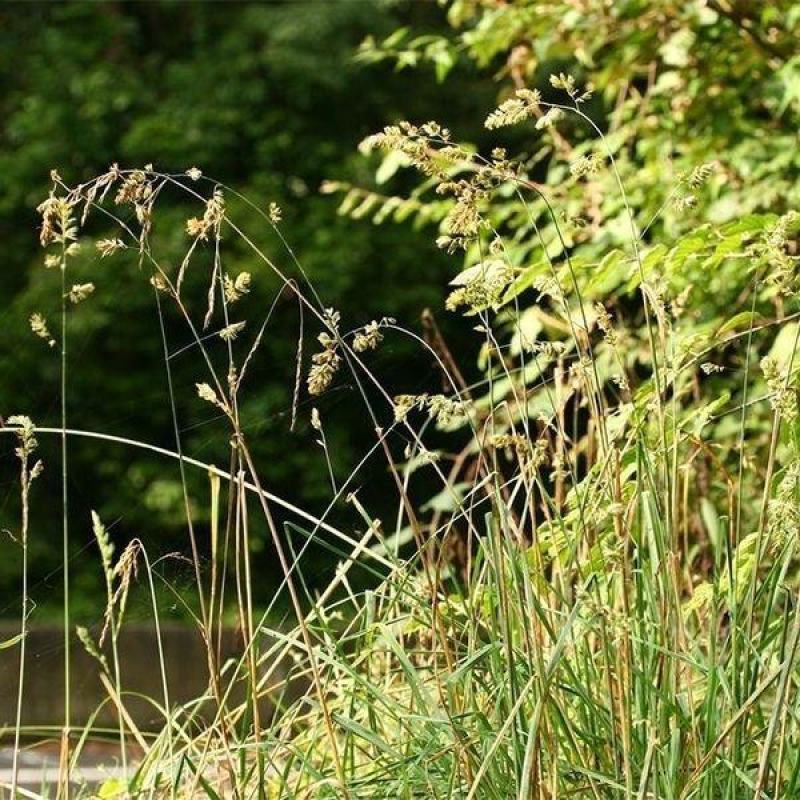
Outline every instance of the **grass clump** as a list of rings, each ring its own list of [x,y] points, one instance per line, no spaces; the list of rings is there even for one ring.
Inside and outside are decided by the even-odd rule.
[[[184,455],[170,371],[167,307],[176,312],[198,358],[197,395],[221,414],[231,434],[228,469],[213,469],[211,532],[207,567],[186,493],[187,534],[198,586],[193,612],[208,648],[208,695],[184,706],[171,706],[165,683],[162,732],[150,738],[137,734],[125,714],[124,666],[114,658],[105,683],[119,712],[121,753],[133,736],[143,757],[126,767],[117,791],[129,796],[330,798],[792,798],[799,792],[797,653],[800,631],[796,560],[800,463],[797,450],[795,216],[756,215],[718,228],[699,221],[669,245],[649,240],[617,170],[619,153],[582,109],[589,95],[567,74],[551,79],[564,101],[546,103],[538,92],[523,89],[486,118],[490,130],[522,123],[553,137],[564,119],[587,126],[595,139],[568,170],[571,191],[605,170],[615,185],[627,243],[608,249],[598,231],[593,261],[575,254],[575,239],[550,193],[500,147],[485,157],[455,142],[438,124],[392,126],[368,141],[417,167],[446,205],[438,245],[467,259],[446,304],[469,318],[479,338],[482,380],[468,385],[440,334],[424,340],[388,317],[348,331],[339,313],[324,304],[287,245],[290,269],[281,267],[236,220],[235,209],[252,211],[282,243],[278,207],[259,208],[193,169],[184,175],[118,168],[73,189],[54,176],[54,193],[44,206],[43,244],[60,235],[62,273],[80,238],[76,220],[111,219],[116,229],[98,242],[98,258],[132,255],[151,282],[165,356],[177,457],[183,467],[198,464]],[[294,420],[302,390],[319,397],[345,375],[356,385],[377,436],[373,449],[347,477],[331,474],[332,502],[324,515],[279,523],[275,509],[298,513],[266,489],[240,413],[246,382],[271,318],[249,325],[239,305],[263,268],[320,330],[310,364],[298,346]],[[370,368],[369,356],[392,337],[413,336],[440,371],[446,391],[390,396]],[[287,629],[253,604],[252,516],[265,524],[295,620]],[[699,263],[723,273],[746,264],[742,304],[723,322],[706,318],[687,278]],[[201,205],[186,226],[187,256],[173,269],[158,259],[157,200],[174,191]],[[373,519],[352,490],[369,455],[380,453],[398,494],[392,522]],[[110,640],[116,641],[127,587],[144,548],[132,548],[123,569],[114,565],[107,530],[94,520],[108,587]],[[320,542],[339,557],[336,574],[320,596],[304,580],[303,557],[311,542]],[[702,164],[666,191],[663,205],[687,213],[718,165]],[[230,597],[246,645],[238,663],[222,665],[215,645]],[[228,274],[224,255],[230,238],[250,253],[251,271]],[[186,291],[189,274],[202,269],[209,282],[201,304]],[[441,485],[434,498],[416,496],[415,475],[423,470]],[[328,515],[347,500],[355,516],[352,528],[330,525]],[[95,284],[77,284],[61,298],[91,302]],[[315,408],[310,420],[329,456],[320,413]],[[535,222],[543,208],[554,235],[545,238]],[[518,214],[494,213],[512,197]],[[197,714],[200,702],[213,705],[210,720]],[[153,566],[147,564],[157,625]],[[37,322],[34,333],[50,340],[46,325]]]

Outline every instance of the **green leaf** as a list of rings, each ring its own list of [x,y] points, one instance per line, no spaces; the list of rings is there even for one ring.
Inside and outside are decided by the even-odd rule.
[[[382,46],[387,49],[393,48],[399,45],[407,36],[409,32],[409,26],[405,26],[399,28],[382,41]]]
[[[756,314],[750,311],[743,311],[730,318],[720,326],[716,332],[716,335],[721,337],[728,333],[742,329],[746,329],[755,324],[760,317]]]
[[[597,266],[592,270],[590,279],[587,288],[587,293],[591,296],[601,298],[608,295],[619,287],[627,278],[630,268],[625,252],[619,249],[614,249],[605,255]]]
[[[126,792],[126,784],[121,780],[117,778],[110,778],[103,782],[98,791],[97,797],[103,800],[109,800],[112,798],[120,798],[124,796]]]
[[[383,159],[375,174],[375,180],[378,185],[384,184],[395,175],[398,170],[402,167],[408,166],[410,162],[407,156],[400,151],[392,150]]]
[[[777,335],[768,354],[773,357],[783,369],[793,360],[793,370],[800,369],[800,360],[797,356],[796,350],[798,342],[798,322],[784,324]]]

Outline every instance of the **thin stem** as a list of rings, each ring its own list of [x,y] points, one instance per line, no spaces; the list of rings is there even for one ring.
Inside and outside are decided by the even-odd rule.
[[[20,630],[20,648],[16,712],[14,738],[14,747],[12,765],[12,781],[10,795],[12,800],[17,797],[18,771],[20,748],[21,724],[24,693],[24,680],[26,657],[27,623],[29,611],[28,566],[29,490],[30,486],[27,456],[23,456],[22,460],[21,475],[21,495],[22,513],[21,534],[22,556],[22,596]]]
[[[69,547],[68,464],[67,439],[67,307],[66,256],[66,243],[62,238],[61,249],[61,371],[60,375],[61,431],[62,524],[63,611],[64,688],[64,727],[62,737],[62,766],[69,764],[71,713],[71,682],[70,678],[71,638]],[[68,768],[62,771],[63,781],[59,791],[68,800],[70,794],[69,773]]]

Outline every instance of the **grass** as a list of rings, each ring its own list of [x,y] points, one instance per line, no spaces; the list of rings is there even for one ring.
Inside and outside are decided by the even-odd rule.
[[[122,776],[103,787],[104,797],[367,798],[597,798],[700,800],[800,797],[797,688],[800,617],[796,579],[798,465],[794,435],[796,334],[788,358],[762,364],[768,393],[757,401],[768,408],[768,447],[750,431],[752,343],[763,331],[751,313],[748,331],[710,345],[742,348],[741,404],[725,411],[738,416],[734,470],[702,432],[718,405],[694,408],[690,390],[704,353],[680,353],[682,323],[654,277],[610,149],[596,127],[600,157],[579,166],[614,170],[631,233],[629,259],[643,323],[635,342],[602,306],[591,306],[567,244],[559,261],[542,240],[547,272],[537,279],[538,299],[563,335],[528,340],[508,234],[498,232],[486,207],[498,186],[544,201],[560,229],[544,189],[533,184],[502,154],[486,160],[456,146],[438,126],[390,128],[371,142],[400,152],[453,197],[441,246],[476,253],[474,266],[458,278],[447,305],[471,315],[482,339],[485,380],[468,387],[442,340],[435,348],[389,318],[345,333],[338,313],[325,306],[280,233],[278,208],[263,212],[231,189],[190,170],[186,176],[116,168],[72,190],[56,174],[52,198],[43,205],[43,244],[59,248],[63,276],[68,274],[82,212],[114,225],[119,237],[97,242],[102,256],[131,251],[153,284],[176,436],[173,450],[68,427],[36,428],[22,420],[6,429],[20,435],[23,497],[27,504],[32,433],[97,436],[176,458],[181,465],[189,545],[196,575],[195,621],[207,645],[208,694],[182,706],[171,701],[162,651],[161,732],[142,734],[125,712],[126,690],[115,647],[136,565],[142,562],[158,627],[157,571],[138,540],[117,556],[99,517],[94,524],[108,590],[106,617],[113,662],[85,630],[80,638],[100,663],[109,700],[117,709]],[[241,242],[321,330],[304,391],[322,394],[345,370],[355,382],[376,432],[376,444],[349,476],[336,478],[329,458],[333,497],[326,513],[316,518],[270,493],[251,454],[249,438],[239,416],[240,395],[269,323],[269,314],[254,337],[235,315],[252,278],[225,274],[222,233]],[[197,394],[225,417],[232,438],[228,470],[205,465],[183,453],[164,320],[168,303],[184,322],[205,375]],[[446,394],[390,397],[369,368],[368,355],[391,336],[412,336],[439,366],[449,388]],[[289,628],[271,625],[271,610],[254,607],[250,538],[254,513],[265,523],[284,578],[274,603],[286,592],[296,621]],[[177,272],[162,265],[151,236],[158,198],[173,191],[188,197],[202,208],[187,224],[190,247]],[[390,524],[373,519],[351,490],[369,454],[381,453],[397,490],[397,514]],[[490,116],[490,127],[570,113],[587,123],[579,90],[563,75],[555,80],[570,102],[548,105],[529,91]],[[212,472],[210,568],[203,569],[183,470],[198,467]],[[279,267],[237,222],[225,198],[249,205],[285,246],[292,271]],[[303,556],[312,541],[335,553],[340,567],[320,596],[303,579]],[[202,249],[211,254],[207,303],[201,314],[191,311],[181,284]],[[220,664],[217,644],[228,601],[246,643],[237,663]],[[66,777],[93,729],[72,732],[67,708],[61,797],[69,794]],[[439,479],[442,491],[428,506],[409,489],[418,469]],[[424,444],[434,429],[451,430],[457,453],[443,454]],[[351,531],[331,526],[326,517],[347,501],[357,521]],[[278,505],[297,519],[281,531],[274,510]],[[129,223],[106,198],[114,192],[116,206],[133,208],[137,222]],[[21,644],[26,640],[27,592],[23,585]],[[323,425],[315,411],[312,420],[328,457]],[[66,282],[60,348],[66,354]],[[705,180],[711,168],[704,167],[684,185]],[[141,759],[126,759],[129,745],[139,746]]]

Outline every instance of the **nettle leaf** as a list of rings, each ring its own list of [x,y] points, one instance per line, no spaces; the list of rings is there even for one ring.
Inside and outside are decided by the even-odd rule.
[[[680,338],[676,349],[680,357],[680,363],[685,364],[689,359],[697,357],[708,344],[710,338],[709,333],[702,330],[694,330]]]
[[[641,271],[646,278],[655,271],[662,272],[669,250],[664,244],[658,244],[648,250],[642,257]],[[626,285],[626,291],[630,292],[638,288],[641,283],[641,276],[639,267],[635,263]]]
[[[743,236],[737,233],[737,234],[727,237],[717,244],[712,255],[702,264],[706,268],[713,268],[718,266],[728,257],[742,250]]]
[[[780,106],[780,113],[784,113],[790,105],[798,105],[800,102],[800,57],[791,58],[777,73],[783,85],[783,94]]]
[[[750,311],[743,311],[730,318],[721,325],[717,330],[715,335],[721,337],[727,334],[735,331],[746,330],[755,325],[761,319],[760,315],[754,313]]]
[[[524,267],[521,272],[511,284],[504,295],[502,301],[503,304],[507,304],[533,285],[536,278],[546,273],[550,268],[549,262],[544,258],[527,267]]]
[[[695,256],[704,251],[708,248],[712,240],[712,231],[711,226],[706,225],[694,231],[689,235],[682,238],[676,245],[672,247],[666,260],[667,269],[671,272],[679,272],[684,266],[688,258]]]
[[[645,275],[647,275],[657,267],[663,266],[666,261],[668,250],[667,246],[663,244],[658,244],[648,250],[644,256],[642,264]]]
[[[469,267],[463,270],[450,281],[450,285],[455,286],[462,286],[479,279],[490,279],[500,274],[506,267],[505,262],[499,259],[491,259]]]
[[[523,346],[530,347],[538,338],[544,326],[538,309],[534,306],[526,309],[521,313],[513,325],[513,334],[510,346],[510,352],[514,355],[518,355],[523,351]]]
[[[800,339],[798,339],[798,326],[800,323],[794,322],[782,325],[769,351],[769,355],[775,359],[782,368],[785,368],[791,361],[793,365],[793,372],[800,369],[800,358],[797,350],[800,343]]]
[[[687,430],[695,436],[700,436],[702,431],[709,423],[712,417],[726,407],[730,400],[731,396],[730,391],[724,391],[721,395],[712,401],[697,408],[691,409],[682,419],[680,425],[682,429]]]
[[[598,297],[606,297],[623,284],[630,271],[631,263],[626,253],[619,249],[615,249],[605,255],[598,265],[592,271],[586,290],[588,296],[593,298]]]
[[[751,239],[755,234],[761,233],[774,223],[779,218],[774,214],[749,214],[743,216],[735,221],[724,224],[720,227],[720,231],[723,236],[729,236],[735,234],[741,234]]]

